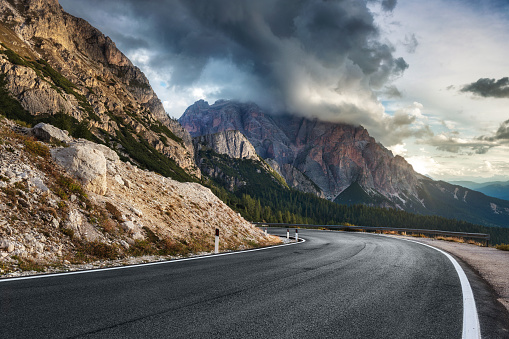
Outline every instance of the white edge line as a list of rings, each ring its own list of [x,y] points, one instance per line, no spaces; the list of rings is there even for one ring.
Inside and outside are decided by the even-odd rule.
[[[463,318],[462,339],[481,339],[480,325],[479,321],[474,297],[472,289],[467,277],[464,271],[456,260],[448,253],[438,248],[414,240],[395,237],[388,235],[363,232],[360,234],[364,234],[388,237],[394,239],[402,240],[419,244],[431,248],[440,252],[448,258],[452,263],[457,273],[460,280],[462,290],[463,302]]]
[[[205,255],[188,258],[176,259],[138,264],[129,265],[104,268],[65,272],[27,276],[11,278],[0,278],[0,283],[5,283],[15,281],[45,278],[81,274],[101,272],[134,268],[157,265],[170,264],[179,262],[203,259],[209,259],[224,256],[271,249],[285,246],[294,245],[306,242],[306,240],[299,237],[299,243],[295,242],[284,244],[264,247],[260,248],[215,254]]]
[[[463,320],[462,339],[480,339],[481,337],[480,326],[473,292],[467,277],[464,271],[456,260],[448,253],[440,249],[433,246],[409,239],[405,239],[390,237],[396,239],[403,240],[419,244],[431,248],[440,252],[448,258],[452,263],[457,273],[460,280],[463,298]]]

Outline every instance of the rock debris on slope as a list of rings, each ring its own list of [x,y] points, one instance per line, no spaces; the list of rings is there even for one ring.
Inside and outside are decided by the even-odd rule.
[[[182,183],[139,168],[119,160],[118,155],[107,147],[83,140],[72,139],[65,133],[50,125],[38,125],[32,129],[20,127],[7,119],[3,119],[0,130],[0,273],[9,276],[23,274],[22,271],[40,271],[71,269],[73,264],[83,267],[93,266],[83,264],[97,261],[96,266],[102,266],[122,258],[131,263],[133,256],[151,255],[155,258],[162,254],[176,256],[211,251],[214,245],[214,230],[219,227],[221,250],[233,250],[276,243],[278,239],[265,235],[229,208],[208,189],[197,183]],[[38,135],[43,139],[56,141],[60,146],[37,141],[29,135]]]

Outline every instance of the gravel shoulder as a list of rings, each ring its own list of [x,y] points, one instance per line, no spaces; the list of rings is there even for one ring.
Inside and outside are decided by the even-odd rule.
[[[459,258],[476,270],[486,282],[490,284],[498,295],[498,300],[509,312],[509,251],[503,251],[488,247],[481,247],[471,244],[450,242],[426,238],[419,238],[404,236],[398,236],[396,237],[409,239],[430,245],[443,250]]]

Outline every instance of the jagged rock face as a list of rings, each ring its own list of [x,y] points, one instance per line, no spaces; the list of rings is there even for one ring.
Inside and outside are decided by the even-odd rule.
[[[263,158],[272,159],[278,164],[277,170],[291,186],[303,191],[323,195],[333,201],[339,194],[353,183],[358,182],[367,191],[377,192],[391,199],[400,194],[416,196],[419,176],[403,158],[393,156],[391,152],[375,141],[363,127],[325,122],[286,115],[274,116],[266,115],[256,104],[245,104],[228,101],[221,101],[211,105],[203,101],[199,101],[187,109],[180,119],[181,124],[194,136],[236,129],[245,135]]]
[[[8,90],[31,115],[52,115],[62,112],[75,118],[80,121],[87,120],[93,128],[104,130],[114,136],[116,131],[123,125],[133,129],[159,151],[175,160],[180,167],[199,177],[200,173],[194,161],[194,151],[189,134],[175,121],[171,120],[165,112],[162,103],[152,89],[145,75],[120,51],[116,47],[114,42],[84,20],[65,13],[56,0],[0,0],[0,41],[29,62],[42,59],[73,84],[72,90],[78,95],[82,96],[98,119],[90,119],[90,114],[79,101],[77,96],[63,89],[52,79],[35,71],[33,67],[13,63],[4,55],[0,54],[0,72],[5,75]],[[151,125],[159,121],[182,140],[182,142],[168,138],[162,143],[161,133],[157,133]],[[93,133],[100,138],[100,133]]]
[[[305,175],[293,166],[289,164],[282,164],[281,166],[273,159],[265,159],[266,163],[273,169],[282,177],[283,177],[289,186],[303,192],[317,195],[318,197],[325,198],[325,196],[320,188],[311,180]]]
[[[217,153],[227,155],[232,158],[241,159],[250,159],[257,160],[258,156],[255,149],[246,137],[238,131],[225,131],[217,133],[205,135],[195,138],[195,142],[199,149],[208,147]]]
[[[256,104],[251,103],[245,104],[241,104],[229,101],[218,101],[214,105],[210,106],[206,101],[200,100],[188,108],[179,120],[182,126],[194,137],[226,131],[238,130],[248,139],[255,148],[257,153],[263,158],[275,158],[279,163],[291,162],[294,157],[288,138],[275,123],[270,115],[265,114]]]

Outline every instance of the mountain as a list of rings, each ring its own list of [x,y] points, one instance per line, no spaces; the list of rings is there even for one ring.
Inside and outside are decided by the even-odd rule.
[[[505,182],[499,181],[482,183],[478,183],[469,181],[464,181],[460,182],[454,181],[450,184],[460,185],[480,192],[486,195],[497,198],[505,200],[509,200],[509,181]]]
[[[194,138],[226,131],[239,131],[250,141],[258,154],[280,174],[291,187],[326,198],[337,203],[350,205],[361,203],[369,205],[399,209],[414,213],[443,216],[493,226],[507,226],[506,221],[509,214],[509,203],[463,187],[433,180],[414,171],[404,158],[394,155],[369,135],[368,131],[361,126],[357,126],[313,120],[289,115],[274,115],[268,114],[255,104],[221,100],[211,105],[202,100],[189,107],[179,120]]]
[[[253,146],[245,136],[238,131],[234,130],[230,130],[213,134],[209,134],[193,138],[193,142],[195,146],[196,161],[202,173],[210,179],[214,181],[219,187],[223,187],[232,193],[241,189],[248,191],[255,190],[257,186],[262,185],[273,186],[281,189],[288,188],[284,179],[276,172],[264,161],[258,156]]]
[[[4,116],[33,125],[39,122],[46,122],[68,131],[75,137],[80,137],[105,144],[116,150],[121,157],[140,166],[183,181],[193,180],[200,177],[200,173],[194,161],[194,151],[190,135],[178,123],[167,116],[161,102],[152,89],[145,75],[117,48],[112,40],[86,22],[63,11],[57,0],[0,0],[0,105]]]

